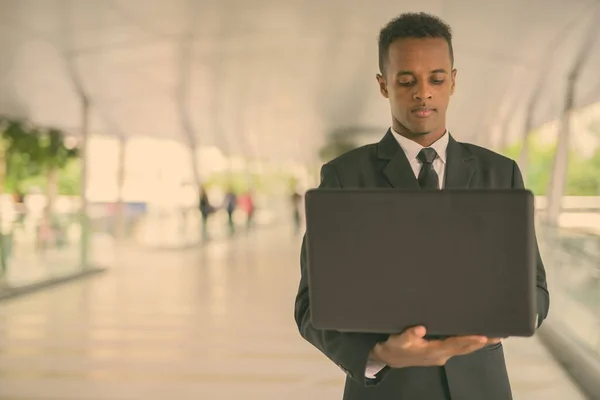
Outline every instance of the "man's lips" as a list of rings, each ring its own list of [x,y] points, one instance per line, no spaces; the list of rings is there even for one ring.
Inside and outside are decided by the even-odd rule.
[[[420,107],[413,108],[412,111],[417,117],[422,118],[426,118],[430,116],[435,110],[436,112],[435,108],[429,107],[424,107],[420,106]]]

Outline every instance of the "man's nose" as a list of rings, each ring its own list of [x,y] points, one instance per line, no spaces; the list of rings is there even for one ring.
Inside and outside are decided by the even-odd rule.
[[[430,100],[432,97],[431,91],[429,91],[428,85],[422,84],[418,85],[414,94],[415,101],[416,100],[422,101],[426,100]]]
[[[429,100],[433,97],[429,94],[422,94],[418,93],[416,94],[415,95],[415,99],[420,101]]]

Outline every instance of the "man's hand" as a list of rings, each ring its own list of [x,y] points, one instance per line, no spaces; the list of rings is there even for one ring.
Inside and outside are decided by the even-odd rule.
[[[386,342],[378,343],[371,352],[369,356],[373,361],[381,362],[392,368],[398,368],[420,366],[443,366],[451,357],[468,354],[480,349],[487,345],[500,343],[502,339],[492,339],[481,336],[466,336],[452,337],[442,340],[425,340],[426,331],[425,327],[419,326],[408,329],[401,334],[390,336]]]

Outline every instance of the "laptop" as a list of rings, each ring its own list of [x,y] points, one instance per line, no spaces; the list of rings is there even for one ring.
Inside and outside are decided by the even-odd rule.
[[[476,334],[491,337],[532,336],[536,329],[536,242],[534,228],[534,197],[529,190],[443,190],[439,191],[388,189],[312,189],[305,196],[307,261],[310,303],[312,322],[315,328],[348,332],[400,333],[410,326],[425,325],[429,337],[441,337]]]

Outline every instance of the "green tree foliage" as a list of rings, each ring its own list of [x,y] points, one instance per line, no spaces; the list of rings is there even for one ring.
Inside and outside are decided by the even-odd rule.
[[[600,150],[599,148],[591,158],[583,158],[578,152],[571,150],[568,157],[568,165],[565,191],[565,195],[572,196],[588,196],[600,195]],[[556,149],[556,143],[549,144],[540,142],[532,134],[530,145],[530,149],[528,157],[528,163],[529,167],[526,173],[526,185],[535,195],[545,195],[546,193],[552,172],[554,156]],[[518,160],[522,145],[519,143],[507,147],[502,153],[508,157]]]
[[[81,183],[81,164],[80,159],[74,158],[67,161],[66,165],[61,170],[58,181],[58,191],[60,194],[72,196],[79,195],[80,191]]]
[[[38,143],[37,132],[34,128],[27,126],[23,121],[5,121],[1,139],[5,141],[5,159],[6,163],[5,190],[9,192],[16,192],[23,191],[23,186],[28,179],[37,176],[42,172],[39,163],[32,162],[37,158]]]
[[[36,162],[39,163],[42,169],[60,169],[65,167],[68,161],[77,157],[78,156],[78,152],[76,148],[70,149],[66,147],[64,140],[64,134],[60,131],[56,129],[51,129],[38,135],[37,150],[37,155]]]
[[[44,186],[48,171],[62,170],[71,162],[77,158],[78,153],[76,148],[70,149],[65,145],[63,133],[56,129],[41,129],[32,125],[25,121],[0,118],[1,140],[4,141],[6,169],[5,184],[5,190],[9,192],[25,192],[30,186]]]
[[[594,195],[600,195],[600,149],[597,149],[593,156],[587,159],[582,159],[574,152],[569,153],[569,164],[565,191],[565,195],[575,196]]]

